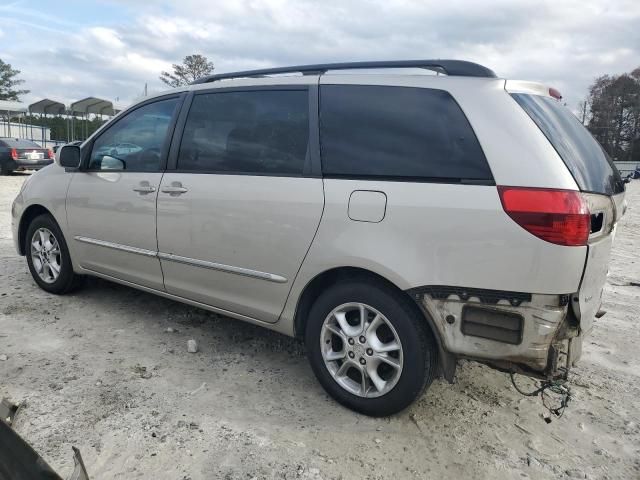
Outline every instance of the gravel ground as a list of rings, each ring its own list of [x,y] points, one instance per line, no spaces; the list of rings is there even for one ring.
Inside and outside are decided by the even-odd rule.
[[[52,296],[35,287],[23,258],[14,253],[10,228],[9,207],[26,174],[0,178],[0,359],[0,395],[27,402],[14,427],[64,477],[73,469],[71,445],[80,447],[91,478],[245,479],[458,478],[640,478],[640,361],[638,357],[640,300],[640,181],[635,181],[628,189],[629,210],[619,226],[603,308],[607,311],[585,343],[582,362],[572,375],[574,400],[563,417],[546,424],[539,400],[520,397],[512,388],[506,375],[474,363],[462,362],[454,386],[440,380],[410,409],[391,418],[373,419],[356,414],[332,402],[314,379],[299,342],[259,328],[101,280],[91,280],[83,291],[67,296]],[[198,340],[199,353],[187,353],[187,340]]]

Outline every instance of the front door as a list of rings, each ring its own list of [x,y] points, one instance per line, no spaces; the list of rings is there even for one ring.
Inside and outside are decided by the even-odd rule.
[[[162,181],[158,198],[158,246],[167,292],[239,314],[271,322],[277,322],[295,277],[314,236],[322,214],[324,198],[321,178],[311,176],[312,151],[309,124],[314,108],[310,108],[308,88],[304,87],[245,91],[200,92],[195,94],[186,120],[175,171],[168,170]]]
[[[67,216],[76,255],[82,268],[137,284],[157,289],[163,289],[162,271],[157,256],[156,221],[156,202],[166,160],[173,122],[180,99],[175,96],[146,103],[118,119],[87,146],[90,151],[86,156],[84,168],[73,176],[67,195]]]

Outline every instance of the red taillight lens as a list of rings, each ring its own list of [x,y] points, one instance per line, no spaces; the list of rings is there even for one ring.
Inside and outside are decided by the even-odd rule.
[[[581,246],[586,245],[590,231],[590,216],[587,204],[580,192],[566,190],[514,187],[498,186],[498,190],[504,210],[513,220],[530,233],[544,240],[555,244],[567,246]]]
[[[18,154],[16,148],[12,148],[10,152],[10,155],[13,160],[18,160]]]
[[[54,152],[50,149],[48,149],[48,158],[53,160],[55,158],[54,156]]]

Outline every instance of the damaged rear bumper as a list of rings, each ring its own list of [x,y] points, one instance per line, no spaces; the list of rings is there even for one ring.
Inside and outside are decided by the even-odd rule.
[[[569,304],[571,295],[549,295],[463,288],[459,287],[422,287],[408,291],[421,308],[439,336],[441,351],[451,359],[466,358],[482,362],[501,370],[520,373],[540,378],[557,378],[566,376],[568,369],[580,358],[582,340],[578,322]],[[453,374],[450,368],[444,368],[443,372],[448,381]]]

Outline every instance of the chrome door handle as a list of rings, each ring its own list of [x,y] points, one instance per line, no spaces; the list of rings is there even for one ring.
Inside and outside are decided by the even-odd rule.
[[[145,185],[141,185],[141,186],[134,187],[133,190],[134,191],[141,193],[152,193],[156,191],[156,188],[152,186]]]
[[[183,193],[187,193],[188,189],[180,186],[164,186],[161,191],[164,193],[174,194],[178,195]]]

